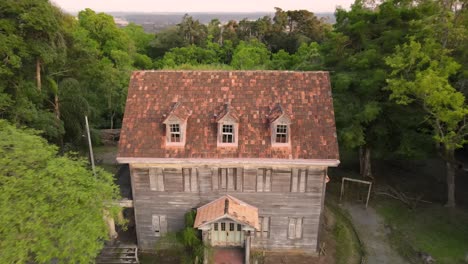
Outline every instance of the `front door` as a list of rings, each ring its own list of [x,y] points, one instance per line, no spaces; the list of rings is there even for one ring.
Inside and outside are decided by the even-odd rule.
[[[211,242],[212,246],[243,246],[244,232],[242,229],[242,225],[237,223],[233,221],[225,220],[221,220],[211,225]]]

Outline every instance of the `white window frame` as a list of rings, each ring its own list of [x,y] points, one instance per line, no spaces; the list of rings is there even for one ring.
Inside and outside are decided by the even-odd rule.
[[[238,145],[238,139],[239,135],[238,132],[238,128],[239,124],[238,123],[230,122],[220,122],[218,125],[218,135],[217,146],[220,147],[237,147]],[[223,136],[225,135],[232,135],[233,139],[233,142],[223,142]],[[226,125],[232,126],[232,133],[224,133],[223,128]]]
[[[277,124],[276,126],[275,143],[281,144],[284,143],[288,143],[288,136],[289,132],[288,125],[282,124]],[[284,139],[284,142],[278,141],[280,135],[282,135],[281,139]],[[280,132],[279,130],[281,129],[282,131]],[[283,131],[284,129],[284,133]]]
[[[178,143],[182,142],[182,138],[181,127],[179,123],[170,123],[169,126],[169,134],[168,139],[170,143]],[[173,141],[173,135],[175,139],[178,134],[178,141]],[[176,126],[178,131],[173,131],[173,128],[176,128]]]
[[[181,122],[174,121],[166,123],[166,146],[182,147],[185,146],[186,140],[186,122]],[[172,139],[172,135],[176,133],[171,131],[171,127],[174,125],[178,125],[179,127],[179,131],[178,133],[181,141],[177,142],[171,141]]]
[[[290,147],[291,145],[291,128],[289,123],[283,122],[275,122],[271,124],[271,141],[272,147]],[[286,134],[285,132],[286,138],[286,142],[277,142],[277,138],[278,130],[279,126],[285,126],[286,128]],[[280,133],[283,134],[285,133]]]

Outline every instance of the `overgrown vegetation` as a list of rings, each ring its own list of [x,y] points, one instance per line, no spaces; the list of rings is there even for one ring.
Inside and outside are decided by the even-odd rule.
[[[157,258],[165,259],[167,258],[177,260],[181,263],[192,264],[203,263],[205,249],[211,255],[211,250],[209,246],[203,244],[200,231],[194,228],[193,228],[196,215],[196,211],[190,211],[185,214],[185,228],[177,232],[169,232],[159,239],[156,246],[156,252]]]
[[[393,244],[400,254],[407,258],[413,263],[421,263],[421,259],[419,255],[426,253],[432,256],[436,261],[436,263],[450,264],[457,263],[464,263],[468,250],[467,246],[468,228],[468,214],[462,210],[449,208],[434,204],[426,205],[421,205],[412,210],[408,208],[403,204],[398,201],[391,199],[380,199],[375,203],[378,211],[384,218],[390,229],[389,237]]]
[[[355,230],[349,216],[340,208],[331,202],[327,202],[326,206],[329,211],[333,214],[334,220],[334,224],[332,228],[332,233],[333,237],[336,242],[335,249],[335,263],[340,264],[344,264],[361,263],[361,258],[363,258],[365,254],[363,247]]]
[[[113,207],[111,202],[118,199],[118,189],[113,183],[112,175],[97,167],[95,177],[84,160],[72,155],[58,156],[58,148],[49,144],[34,131],[30,129],[19,129],[0,119],[0,251],[0,263],[50,263],[56,261],[66,263],[91,263],[103,245],[103,241],[108,239],[108,229],[103,217],[103,210],[115,216],[120,208]]]

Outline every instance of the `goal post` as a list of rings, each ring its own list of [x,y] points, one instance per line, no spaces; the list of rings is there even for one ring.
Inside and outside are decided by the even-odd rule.
[[[340,195],[340,203],[341,203],[343,195],[344,195],[344,187],[345,181],[355,182],[357,183],[364,184],[368,185],[368,189],[366,203],[366,208],[368,207],[368,203],[370,198],[370,194],[372,186],[372,182],[368,181],[361,180],[345,177],[343,177],[342,180]]]

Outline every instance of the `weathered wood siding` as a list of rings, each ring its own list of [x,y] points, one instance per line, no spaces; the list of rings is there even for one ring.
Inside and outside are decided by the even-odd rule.
[[[310,253],[316,252],[317,237],[322,200],[322,192],[326,171],[326,167],[290,168],[286,167],[266,168],[261,166],[237,168],[228,172],[236,171],[235,180],[235,191],[224,190],[219,188],[220,180],[218,176],[219,168],[204,166],[192,167],[192,174],[196,173],[197,186],[196,191],[184,191],[184,166],[175,167],[137,164],[130,165],[133,186],[137,235],[139,247],[143,250],[153,250],[158,238],[152,229],[152,215],[166,215],[168,231],[175,231],[184,227],[184,215],[188,210],[196,208],[218,198],[222,195],[229,194],[258,208],[260,217],[270,217],[269,230],[269,238],[254,237],[252,241],[252,247],[267,249],[297,249],[306,251]],[[288,230],[289,218],[303,218],[302,231],[302,237],[297,239],[288,239]],[[164,191],[156,191],[155,188],[151,189],[150,174],[163,173],[164,184]],[[261,184],[257,178],[260,174],[264,177]],[[305,178],[301,182],[297,176],[302,174]],[[296,189],[291,187],[292,182],[298,184]],[[267,187],[265,181],[270,181],[271,186]],[[265,169],[270,171],[265,173]]]

